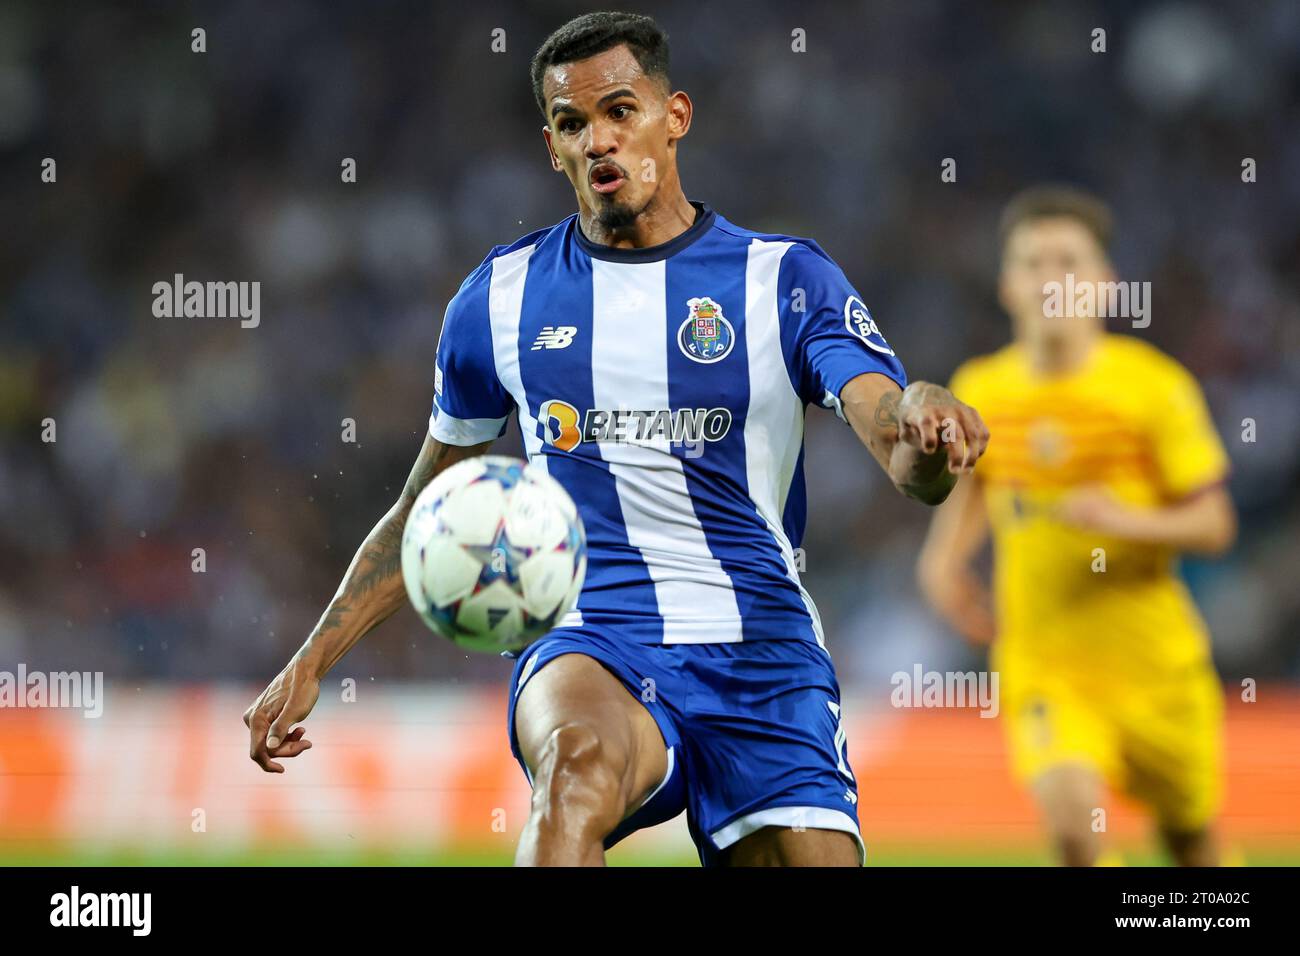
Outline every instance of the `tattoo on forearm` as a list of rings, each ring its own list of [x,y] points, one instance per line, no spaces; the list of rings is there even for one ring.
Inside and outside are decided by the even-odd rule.
[[[431,454],[421,454],[414,466],[404,489],[404,496],[412,502],[432,479],[439,463],[447,455],[448,445],[436,444]]]
[[[401,564],[400,546],[404,528],[404,514],[391,517],[382,524],[365,546],[362,563],[358,565],[357,572],[348,590],[349,597],[363,596],[385,582],[392,576],[400,572]]]
[[[322,617],[315,630],[319,634],[341,627],[346,617],[374,591],[399,577],[401,572],[401,543],[406,518],[415,499],[433,477],[438,465],[446,456],[448,447],[439,443],[432,446],[430,453],[420,455],[410,474],[403,491],[400,507],[386,517],[363,544],[359,556],[340,593]]]
[[[322,632],[338,627],[342,622],[342,618],[351,611],[350,606],[336,603],[327,609],[317,626],[317,631]]]
[[[874,416],[876,425],[883,428],[898,426],[898,407],[901,400],[901,392],[889,391],[882,395],[875,410]]]
[[[366,602],[372,592],[399,576],[401,571],[400,546],[406,509],[387,517],[366,541],[341,589],[314,629],[314,635],[318,636],[342,627],[349,616]]]

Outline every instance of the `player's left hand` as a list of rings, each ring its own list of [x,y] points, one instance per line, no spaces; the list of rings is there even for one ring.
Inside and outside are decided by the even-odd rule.
[[[1102,485],[1089,485],[1070,492],[1063,497],[1058,506],[1058,512],[1062,520],[1081,529],[1117,535],[1123,532],[1131,518],[1130,510]]]
[[[941,448],[946,449],[948,470],[955,475],[969,474],[985,451],[989,440],[989,431],[978,412],[955,397],[947,388],[933,383],[913,382],[904,391],[898,405],[898,430],[900,440],[931,456]]]

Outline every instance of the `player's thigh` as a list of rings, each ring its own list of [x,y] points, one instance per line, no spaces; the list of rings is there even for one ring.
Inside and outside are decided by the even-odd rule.
[[[1133,697],[1137,704],[1125,729],[1123,750],[1128,780],[1126,788],[1131,795],[1151,807],[1161,829],[1174,833],[1195,834],[1207,829],[1217,812],[1222,798],[1223,748],[1223,699],[1217,676],[1207,668],[1196,670],[1178,681],[1151,681]]]
[[[1018,778],[1030,788],[1050,827],[1071,830],[1089,823],[1093,811],[1101,806],[1106,783],[1117,783],[1120,773],[1120,732],[1118,722],[1097,695],[1062,678],[1030,672],[1014,673],[1003,678],[1003,713],[1014,770]]]
[[[860,854],[856,840],[849,833],[835,830],[765,827],[741,839],[726,850],[722,856],[722,865],[738,867],[761,866],[801,866],[856,867],[860,865]]]
[[[521,755],[534,778],[549,751],[554,749],[558,736],[566,732],[599,740],[599,762],[622,780],[623,811],[633,808],[665,778],[668,765],[667,747],[655,721],[648,711],[613,674],[594,658],[575,652],[562,655],[548,662],[527,681],[515,706],[515,731]]]

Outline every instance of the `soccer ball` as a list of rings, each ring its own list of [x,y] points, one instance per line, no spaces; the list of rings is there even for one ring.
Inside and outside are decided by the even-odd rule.
[[[574,502],[561,485],[543,471],[513,457],[488,455],[462,461],[440,473],[418,496],[404,528],[401,555],[403,577],[409,598],[426,624],[437,633],[472,651],[517,652],[548,631],[575,606],[586,571],[586,536]]]

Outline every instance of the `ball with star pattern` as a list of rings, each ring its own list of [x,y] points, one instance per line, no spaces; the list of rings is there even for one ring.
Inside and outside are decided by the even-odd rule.
[[[403,577],[410,599],[426,624],[435,632],[470,650],[489,652],[517,652],[557,625],[575,606],[586,571],[586,537],[575,504],[563,487],[543,470],[513,457],[491,455],[465,460],[441,472],[418,496],[404,528],[401,556]]]

